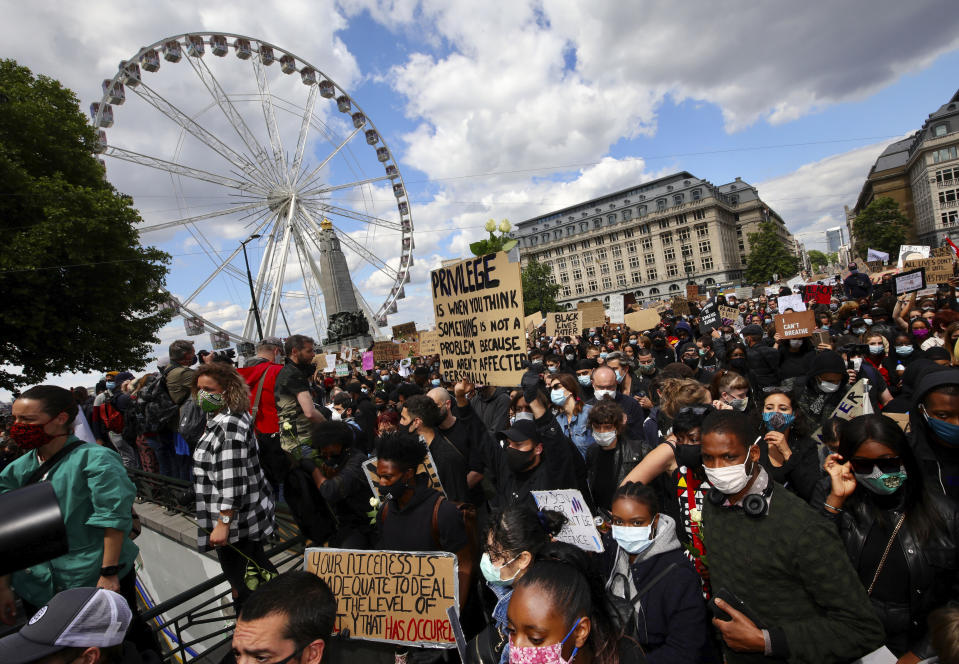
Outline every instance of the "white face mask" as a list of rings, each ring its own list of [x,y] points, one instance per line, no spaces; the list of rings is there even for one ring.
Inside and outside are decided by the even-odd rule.
[[[819,386],[820,390],[825,393],[833,393],[837,391],[840,387],[840,383],[833,383],[825,381],[820,381]]]
[[[789,341],[791,347],[794,348],[800,348],[804,342],[800,339],[795,339]]]
[[[752,444],[747,451],[746,460],[741,464],[730,466],[715,468],[703,467],[710,485],[725,495],[732,495],[737,493],[745,487],[749,480],[750,475],[746,470],[746,466],[750,463],[749,456],[749,452],[752,448]]]
[[[854,370],[858,372],[861,367],[862,361],[862,357],[853,357],[855,358],[851,358],[852,365]]]
[[[615,390],[606,390],[596,389],[594,391],[595,399],[598,401],[602,400],[605,397],[609,397],[610,399],[614,399],[616,393]]]
[[[593,431],[593,438],[599,446],[605,448],[610,446],[616,441],[617,435],[616,431],[604,432],[597,432]]]
[[[517,421],[527,420],[531,421],[535,421],[535,418],[533,414],[529,412],[522,411],[516,413],[511,419],[511,424]]]
[[[340,412],[334,409],[331,409],[331,421],[340,421],[342,420],[342,416]]]

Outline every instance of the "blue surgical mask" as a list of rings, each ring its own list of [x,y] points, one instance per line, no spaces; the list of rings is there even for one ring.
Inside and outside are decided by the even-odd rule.
[[[763,420],[768,431],[783,431],[793,423],[795,419],[794,413],[784,413],[776,411],[768,411],[763,413]]]
[[[564,389],[555,389],[551,391],[550,396],[552,403],[557,406],[563,406],[566,402],[568,397],[566,395]]]
[[[959,426],[950,423],[940,419],[929,416],[923,408],[923,413],[926,420],[935,435],[944,442],[950,445],[959,447]]]
[[[588,374],[586,375],[577,375],[577,379],[580,385],[587,386],[591,384],[591,378]]]
[[[898,355],[907,356],[911,354],[914,350],[914,347],[910,345],[902,345],[894,347]]]
[[[623,550],[630,554],[636,554],[640,553],[652,545],[654,541],[651,537],[652,529],[652,525],[637,527],[619,526],[613,525],[611,528],[612,536]]]
[[[114,386],[116,385],[114,381],[107,381],[105,384],[106,389],[108,390],[112,390],[116,387]]]
[[[439,387],[441,384],[441,380],[437,378],[438,379],[432,379],[430,384],[434,387]]]
[[[616,377],[617,383],[622,383],[626,375],[626,372],[624,371],[621,373],[617,371],[616,373]]]
[[[548,365],[547,369],[549,373],[556,373],[558,370],[558,366],[554,365]]]
[[[635,339],[630,339],[629,342],[630,345],[637,345],[638,341]]]
[[[480,563],[480,568],[483,575],[487,582],[492,586],[510,586],[518,573],[518,570],[513,576],[508,579],[501,578],[501,572],[503,568],[516,560],[520,556],[517,556],[503,565],[498,567],[493,564],[488,553],[483,553]]]
[[[608,353],[606,352],[601,352],[599,356],[600,358],[605,360],[608,355]]]

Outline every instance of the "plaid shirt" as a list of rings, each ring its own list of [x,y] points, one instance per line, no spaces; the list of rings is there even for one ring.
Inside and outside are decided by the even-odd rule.
[[[235,510],[229,526],[229,544],[242,539],[262,540],[274,531],[274,502],[271,490],[263,474],[258,457],[256,441],[250,414],[246,412],[237,414],[224,411],[208,417],[206,430],[198,442],[193,455],[193,481],[196,498],[196,516],[199,527],[198,544],[201,551],[209,549],[209,535],[219,519],[219,511]]]

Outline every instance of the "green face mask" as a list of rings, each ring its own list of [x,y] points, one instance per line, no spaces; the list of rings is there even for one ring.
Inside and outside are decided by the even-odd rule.
[[[224,395],[221,393],[212,393],[201,389],[197,391],[197,402],[201,409],[206,413],[212,413],[221,409],[224,405]]]

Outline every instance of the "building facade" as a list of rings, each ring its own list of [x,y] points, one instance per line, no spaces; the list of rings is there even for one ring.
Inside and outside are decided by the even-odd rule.
[[[896,142],[887,147],[870,170],[851,215],[855,217],[877,197],[891,197],[899,203],[900,210],[912,223],[914,233],[910,240],[921,245],[940,246],[947,237],[959,242],[959,118],[959,90],[950,100],[927,118],[921,129],[908,138]]]
[[[845,244],[843,240],[843,231],[842,227],[835,227],[826,230],[827,253],[836,253]]]
[[[560,289],[557,303],[571,309],[579,302],[599,299],[608,302],[612,294],[633,294],[639,303],[685,293],[685,286],[691,282],[707,287],[741,283],[749,249],[748,235],[758,231],[760,222],[772,220],[782,241],[795,255],[798,246],[780,217],[760,200],[757,189],[739,178],[732,182],[718,186],[684,171],[518,223],[512,235],[517,241],[523,266],[532,258],[549,266]]]

